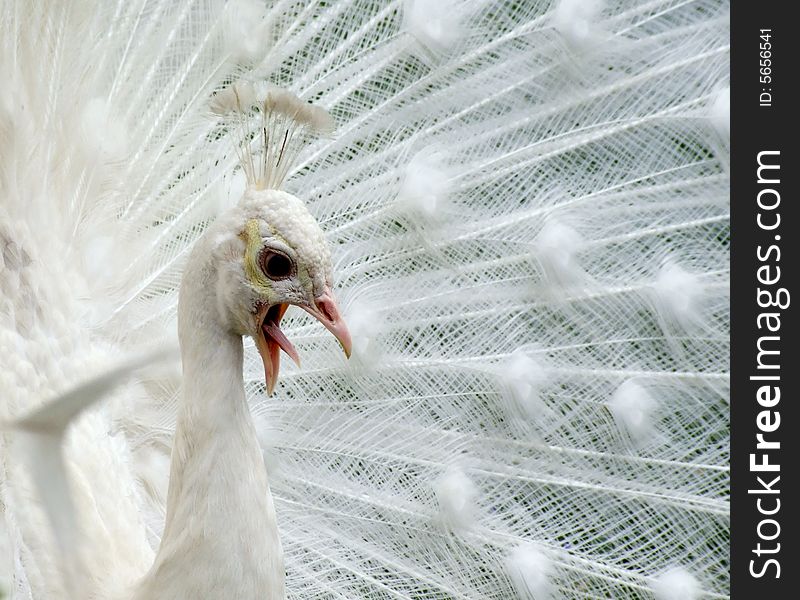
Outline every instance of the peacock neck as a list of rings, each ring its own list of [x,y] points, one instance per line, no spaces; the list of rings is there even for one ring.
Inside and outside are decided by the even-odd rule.
[[[274,509],[268,485],[263,458],[245,396],[242,373],[243,361],[243,338],[226,330],[220,323],[210,281],[214,275],[206,270],[199,271],[190,269],[185,273],[179,300],[179,332],[183,365],[183,395],[178,414],[172,456],[165,528],[157,557],[138,598],[165,599],[228,597],[249,600],[284,600],[284,568]]]

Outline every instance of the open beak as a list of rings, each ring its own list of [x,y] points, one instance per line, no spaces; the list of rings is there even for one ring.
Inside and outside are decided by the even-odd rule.
[[[350,334],[344,321],[340,314],[334,297],[330,289],[326,286],[324,292],[316,298],[313,305],[305,305],[301,307],[317,319],[324,327],[330,331],[339,342],[347,358],[351,358],[352,344]]]
[[[280,363],[280,350],[284,351],[300,367],[300,359],[296,349],[280,329],[280,322],[289,305],[284,303],[260,308],[255,315],[258,332],[255,338],[257,348],[261,356],[264,367],[267,391],[268,395],[272,394],[278,378]],[[333,295],[330,289],[326,287],[323,293],[315,299],[313,305],[302,305],[300,306],[324,325],[336,338],[341,345],[347,357],[351,356],[352,342],[349,332],[340,314]]]

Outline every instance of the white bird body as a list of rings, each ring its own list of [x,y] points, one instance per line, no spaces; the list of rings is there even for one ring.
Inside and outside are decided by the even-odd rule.
[[[346,0],[342,2],[149,0],[103,4],[0,0],[0,421],[0,511],[0,590],[19,600],[341,599],[503,600],[728,598],[728,173],[729,169],[728,6],[723,0],[453,1]],[[329,126],[323,108],[336,120],[335,133],[279,151],[283,120],[324,132]],[[277,117],[260,125],[260,109],[240,124],[228,114],[267,94]],[[160,354],[155,365],[148,349],[172,345],[180,341],[182,372]],[[303,362],[286,365],[276,388],[279,350]],[[299,104],[270,85],[282,85],[310,102]],[[273,256],[286,274],[267,273]]]
[[[183,399],[177,418],[164,532],[154,565],[134,596],[136,600],[210,598],[222,594],[235,598],[279,600],[285,598],[283,558],[272,499],[267,481],[263,458],[244,391],[242,337],[232,332],[221,320],[216,291],[218,275],[212,260],[217,251],[211,242],[224,233],[216,233],[215,227],[199,240],[187,265],[183,278],[179,315],[183,370]]]

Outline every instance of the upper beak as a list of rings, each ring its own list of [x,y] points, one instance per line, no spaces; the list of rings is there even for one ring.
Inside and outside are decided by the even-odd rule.
[[[316,298],[313,305],[302,306],[303,309],[313,316],[329,330],[339,342],[343,349],[347,358],[350,358],[352,349],[352,341],[346,325],[340,313],[332,292],[327,285],[322,294]]]
[[[279,328],[280,322],[289,304],[278,305],[261,307],[255,315],[257,330],[255,342],[264,366],[267,391],[270,396],[277,382],[280,363],[280,349],[286,352],[299,367],[300,362],[299,355],[294,347]],[[330,288],[326,286],[322,294],[317,297],[312,304],[300,306],[316,318],[334,335],[341,345],[347,357],[351,355],[352,343],[350,335],[345,323],[341,316]]]

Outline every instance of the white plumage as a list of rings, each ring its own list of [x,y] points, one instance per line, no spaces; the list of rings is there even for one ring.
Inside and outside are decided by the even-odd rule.
[[[273,396],[266,396],[262,363],[250,338],[244,344],[243,387],[257,428],[249,440],[265,453],[290,598],[723,598],[728,596],[728,327],[729,161],[728,2],[712,0],[406,2],[347,0],[341,2],[150,0],[101,4],[0,0],[0,420],[15,420],[105,373],[110,391],[68,429],[63,456],[84,545],[62,564],[31,476],[51,475],[52,493],[60,491],[57,468],[24,460],[51,438],[2,431],[2,503],[8,552],[0,573],[15,599],[67,598],[65,585],[88,586],[98,598],[140,586],[163,537],[167,473],[184,379],[170,360],[141,368],[131,377],[128,358],[177,339],[177,290],[192,247],[221,214],[236,206],[245,188],[231,129],[212,111],[213,97],[235,81],[281,85],[332,114],[336,130],[300,150],[282,188],[304,201],[327,236],[339,304],[354,340],[349,362],[328,333],[304,312],[290,308],[281,326],[302,357],[302,367],[286,363]],[[187,590],[199,576],[236,586],[251,554],[241,552],[169,580],[176,590]],[[262,531],[269,505],[265,495],[247,511],[232,511],[225,522],[193,523],[208,532]],[[198,482],[239,489],[222,471],[197,471]],[[75,559],[87,579],[66,584],[60,573]],[[265,534],[247,547],[270,552],[276,541]]]

